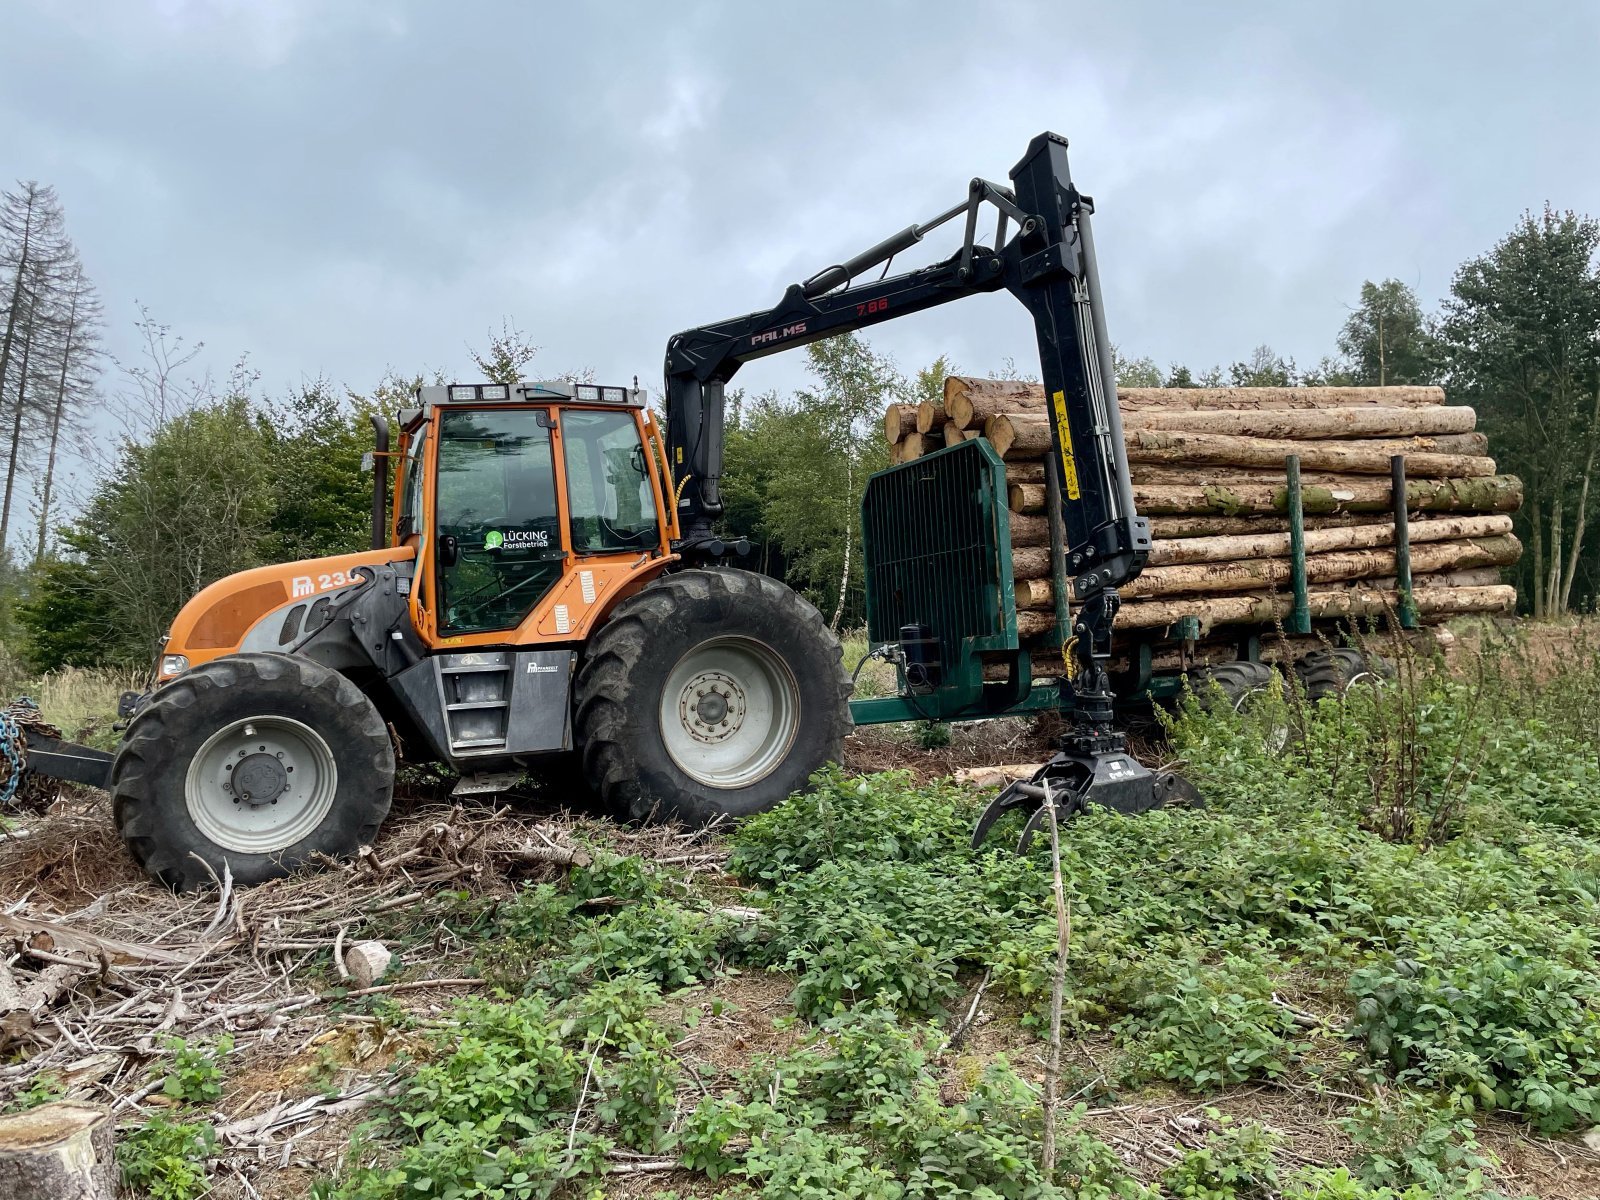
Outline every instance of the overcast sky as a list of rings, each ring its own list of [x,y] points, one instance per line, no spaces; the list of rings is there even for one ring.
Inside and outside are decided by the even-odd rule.
[[[663,346],[673,331],[773,304],[785,286],[959,200],[973,174],[1001,180],[1035,133],[1048,128],[1069,136],[1075,180],[1098,202],[1096,229],[1111,338],[1126,352],[1202,366],[1244,357],[1262,341],[1308,365],[1328,351],[1363,279],[1396,276],[1436,303],[1460,260],[1488,249],[1525,208],[1551,203],[1600,214],[1600,3],[1195,3],[1185,0],[1093,4],[893,2],[547,4],[524,0],[4,0],[0,5],[0,181],[34,178],[59,188],[71,231],[108,304],[111,347],[129,354],[136,300],[206,351],[218,369],[247,352],[273,392],[319,375],[364,390],[388,367],[470,375],[466,348],[508,316],[543,347],[534,375],[592,366],[601,380],[658,383]],[[881,326],[869,336],[909,371],[945,351],[964,369],[1038,368],[1025,310],[1001,294]],[[801,355],[749,365],[738,381],[754,389],[802,382]]]

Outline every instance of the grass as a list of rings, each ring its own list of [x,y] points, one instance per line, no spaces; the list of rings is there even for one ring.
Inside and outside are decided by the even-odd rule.
[[[111,727],[115,720],[118,698],[124,691],[144,689],[146,681],[142,673],[108,668],[85,669],[69,667],[42,675],[33,671],[4,646],[0,644],[0,704],[23,695],[37,703],[45,719],[60,728],[68,739],[103,749],[114,749],[119,736]]]
[[[1060,1170],[1050,1182],[1041,1167],[1040,1044],[1057,941],[1042,847],[1028,859],[966,846],[982,796],[899,773],[820,775],[815,790],[745,823],[730,838],[726,876],[614,856],[499,905],[455,912],[501,995],[473,1000],[443,1022],[434,1050],[395,1072],[402,1097],[349,1159],[366,1165],[320,1184],[319,1198],[584,1196],[624,1182],[646,1154],[678,1194],[881,1197],[1265,1197],[1428,1200],[1529,1190],[1514,1166],[1541,1137],[1564,1138],[1600,1120],[1600,789],[1600,659],[1589,645],[1494,644],[1483,657],[1453,665],[1404,655],[1394,684],[1314,706],[1289,693],[1244,716],[1181,715],[1171,743],[1210,802],[1206,810],[1080,817],[1063,828],[1062,851],[1072,923],[1064,1009],[1068,1040]],[[787,999],[711,1049],[698,1021],[726,1022],[701,1000],[742,975],[767,973]],[[1196,1114],[1180,1135],[1144,1132],[1165,1149],[1129,1155],[1128,1124],[1102,1114],[1137,1108]],[[1283,1098],[1260,1122],[1209,1111],[1251,1093]],[[951,1042],[979,978],[988,982],[977,1028],[960,1047]],[[1563,1188],[1595,1190],[1570,1164]],[[1289,745],[1262,735],[1288,724]]]

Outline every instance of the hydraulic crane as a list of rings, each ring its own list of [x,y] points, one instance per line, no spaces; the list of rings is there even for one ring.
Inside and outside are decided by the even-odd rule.
[[[1056,754],[1033,780],[1009,786],[989,807],[973,836],[976,844],[1007,810],[1036,807],[1022,838],[1025,845],[1049,800],[1066,813],[1093,803],[1130,813],[1197,796],[1184,779],[1148,770],[1129,755],[1124,736],[1113,728],[1113,695],[1108,668],[1120,587],[1139,575],[1150,552],[1150,525],[1135,512],[1090,224],[1094,203],[1072,185],[1065,138],[1048,132],[1034,138],[1004,187],[980,178],[972,180],[966,199],[923,224],[909,226],[860,254],[789,288],[774,308],[685,331],[670,340],[665,362],[669,454],[683,533],[677,547],[687,559],[717,559],[733,549],[714,532],[720,514],[725,385],[745,362],[834,335],[865,328],[980,293],[1008,291],[1027,308],[1034,321],[1054,451],[1049,460],[1065,530],[1065,565],[1076,607],[1068,647],[1074,667],[1063,705],[1072,723]],[[931,231],[959,217],[966,223],[961,248],[944,262],[890,277],[887,265]],[[987,206],[998,212],[992,247],[978,242],[979,220]],[[856,282],[881,265],[885,277]]]

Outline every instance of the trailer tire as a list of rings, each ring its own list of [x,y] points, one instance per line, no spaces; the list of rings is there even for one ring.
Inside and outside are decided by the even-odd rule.
[[[1357,648],[1340,647],[1313,651],[1294,663],[1296,676],[1308,700],[1315,702],[1326,697],[1342,697],[1357,683],[1375,684],[1395,676],[1394,664],[1380,656],[1367,654]]]
[[[575,731],[587,779],[602,802],[638,821],[657,817],[699,826],[721,817],[741,817],[769,809],[803,787],[816,769],[840,758],[851,725],[848,704],[850,688],[838,642],[814,607],[776,579],[735,569],[694,569],[667,575],[621,603],[591,641],[575,685]]]
[[[1210,712],[1221,705],[1235,712],[1243,712],[1253,700],[1266,694],[1273,684],[1276,674],[1272,666],[1244,659],[1203,668],[1191,672],[1189,676],[1190,685],[1202,709]]]
[[[316,854],[344,859],[371,843],[388,812],[393,789],[394,753],[386,726],[372,702],[349,679],[304,657],[248,652],[210,660],[158,689],[133,719],[111,765],[110,788],[116,827],[135,860],[147,873],[178,892],[202,886],[229,871],[237,884],[253,884],[288,874]]]

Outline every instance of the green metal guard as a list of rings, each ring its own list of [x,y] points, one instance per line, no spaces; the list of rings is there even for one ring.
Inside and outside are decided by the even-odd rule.
[[[1287,484],[1287,503],[1290,539],[1291,575],[1293,594],[1292,608],[1285,626],[1285,632],[1293,634],[1309,634],[1312,630],[1308,593],[1301,465],[1298,455],[1288,455],[1285,461]]]

